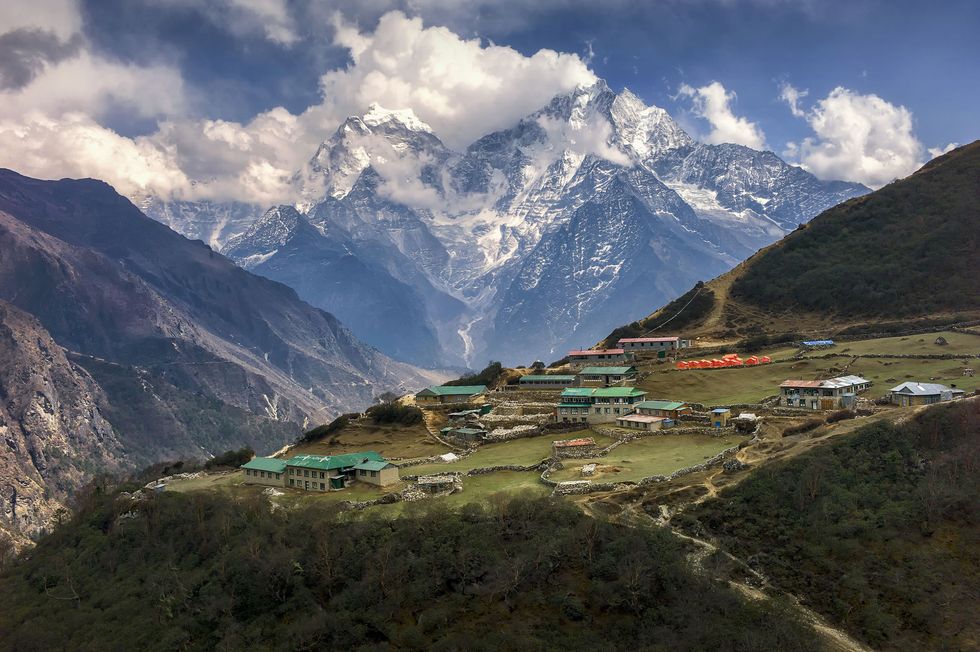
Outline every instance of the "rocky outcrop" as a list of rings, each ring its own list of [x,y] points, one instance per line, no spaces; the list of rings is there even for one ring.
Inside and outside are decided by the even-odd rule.
[[[93,473],[118,471],[125,451],[103,412],[107,403],[106,395],[89,374],[72,362],[36,319],[0,299],[0,411],[0,527],[21,543],[48,527],[73,491]]]

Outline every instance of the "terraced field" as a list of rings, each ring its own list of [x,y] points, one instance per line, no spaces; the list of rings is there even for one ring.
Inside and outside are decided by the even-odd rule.
[[[551,474],[550,479],[557,481],[589,479],[598,482],[635,481],[654,475],[667,475],[677,470],[695,465],[743,441],[745,437],[731,436],[714,437],[703,435],[665,435],[642,438],[615,448],[608,456],[578,460],[567,460],[563,462],[564,468]],[[581,467],[590,463],[598,464],[597,473],[590,478],[582,478]]]

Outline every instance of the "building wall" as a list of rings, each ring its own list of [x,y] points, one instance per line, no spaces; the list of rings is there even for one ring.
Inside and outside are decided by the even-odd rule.
[[[654,431],[662,429],[664,422],[660,421],[649,423],[624,423],[617,419],[617,426],[634,430],[649,431]]]
[[[675,342],[642,342],[636,343],[624,342],[617,348],[622,348],[629,351],[647,352],[665,350],[675,350],[677,347]]]
[[[281,473],[277,474],[273,472],[255,470],[253,469],[244,469],[244,482],[248,484],[255,484],[280,487],[285,486],[285,473]],[[279,474],[279,478],[274,477]]]
[[[356,477],[357,481],[379,486],[386,486],[398,483],[400,478],[398,468],[392,465],[379,471],[372,472],[358,469]]]
[[[590,366],[627,366],[623,364],[629,360],[625,354],[619,355],[611,355],[602,357],[596,356],[587,356],[580,358],[571,358],[569,362],[570,367],[574,369],[579,369]]]
[[[330,485],[329,476],[336,475],[336,470],[327,471],[323,471],[315,469],[307,469],[299,467],[287,467],[287,472],[285,476],[285,486],[312,491],[330,491]],[[293,483],[289,483],[292,479]]]
[[[897,405],[904,406],[916,406],[927,405],[941,402],[939,395],[909,395],[894,393],[891,396],[891,402]]]

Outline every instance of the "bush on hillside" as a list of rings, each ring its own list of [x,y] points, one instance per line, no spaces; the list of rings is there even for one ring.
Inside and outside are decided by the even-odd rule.
[[[806,433],[812,431],[821,426],[824,425],[824,421],[820,419],[812,419],[800,424],[786,428],[783,432],[783,437],[787,437]]]
[[[422,422],[423,415],[420,409],[414,406],[395,403],[384,403],[369,407],[365,414],[372,419],[373,423],[378,424],[391,424],[395,423],[403,425],[413,425]]]
[[[299,438],[299,442],[307,443],[320,440],[338,432],[347,427],[352,419],[361,416],[357,413],[347,413],[339,416],[333,420],[328,424],[321,425],[306,432]]]
[[[211,470],[218,468],[237,468],[251,460],[255,454],[251,448],[245,447],[238,450],[229,450],[206,461],[204,465],[204,469]]]
[[[826,417],[826,423],[831,424],[846,420],[855,418],[856,414],[853,410],[843,409],[832,413]]]
[[[444,383],[444,386],[458,386],[485,385],[488,387],[493,387],[503,372],[503,367],[501,363],[497,361],[491,361],[480,373],[461,377],[455,380]]]

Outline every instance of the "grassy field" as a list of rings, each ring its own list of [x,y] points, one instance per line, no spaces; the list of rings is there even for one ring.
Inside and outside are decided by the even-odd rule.
[[[968,355],[980,353],[980,337],[950,332],[939,332],[906,337],[896,337],[845,342],[826,350],[825,353],[840,353],[841,357],[793,361],[753,367],[676,371],[662,364],[643,368],[653,372],[638,384],[649,393],[649,398],[674,399],[716,405],[754,402],[778,392],[779,383],[787,379],[819,379],[842,373],[863,375],[873,381],[874,385],[866,395],[871,398],[883,396],[892,387],[907,380],[953,384],[969,392],[980,387],[980,377],[963,377],[963,368],[967,366],[974,368],[980,367],[980,360],[964,358],[960,360],[896,359],[858,359],[851,363],[848,354],[874,355],[951,353]],[[783,347],[763,352],[776,360],[788,360],[796,350]],[[933,343],[940,334],[948,340],[949,346],[938,346]]]
[[[557,481],[588,479],[599,482],[622,481],[635,481],[654,475],[666,475],[674,471],[694,465],[740,442],[745,438],[734,436],[713,437],[704,435],[663,435],[642,438],[615,448],[608,456],[588,459],[563,461],[564,468],[553,473],[550,478]],[[581,474],[582,465],[595,462],[598,466],[596,475],[584,479]]]
[[[298,445],[290,451],[291,455],[307,454],[326,455],[370,450],[378,452],[388,458],[407,459],[426,457],[450,451],[429,436],[424,424],[417,424],[410,426],[391,424],[375,425],[367,419],[362,419],[349,425],[337,434],[319,442]]]
[[[361,501],[377,499],[386,494],[401,491],[405,486],[404,482],[382,488],[360,482],[356,482],[343,491],[321,492],[312,492],[284,487],[274,487],[284,495],[277,498],[276,502],[287,506],[311,500],[331,502],[338,502],[346,500]],[[176,492],[209,491],[220,491],[237,494],[261,493],[268,487],[264,485],[244,484],[244,472],[238,471],[233,473],[211,474],[196,478],[175,481],[168,484],[166,490]]]
[[[474,453],[456,462],[448,464],[430,464],[405,468],[402,472],[403,475],[419,475],[455,471],[463,472],[476,468],[504,465],[521,465],[525,466],[537,463],[550,455],[552,441],[559,439],[567,439],[579,437],[594,437],[597,443],[602,446],[612,443],[612,439],[596,434],[589,430],[583,430],[570,433],[556,433],[521,439],[517,439],[483,446]]]

